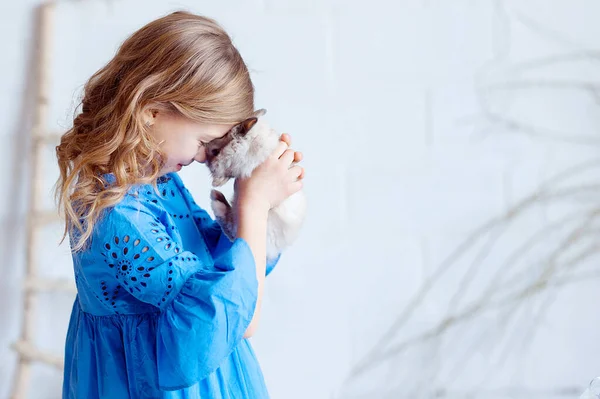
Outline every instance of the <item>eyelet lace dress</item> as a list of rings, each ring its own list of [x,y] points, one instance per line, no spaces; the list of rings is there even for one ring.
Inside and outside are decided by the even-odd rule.
[[[91,399],[100,398],[117,399],[126,398],[262,399],[269,398],[260,367],[249,341],[242,338],[251,321],[257,300],[257,281],[253,255],[246,241],[240,238],[231,242],[207,213],[197,205],[177,174],[173,173],[159,179],[158,192],[150,185],[132,187],[121,202],[106,211],[95,226],[91,241],[84,250],[73,254],[74,272],[78,293],[74,303],[66,340],[63,391],[63,398]],[[273,270],[278,259],[267,266],[267,275]],[[105,175],[109,184],[115,180],[111,175]]]

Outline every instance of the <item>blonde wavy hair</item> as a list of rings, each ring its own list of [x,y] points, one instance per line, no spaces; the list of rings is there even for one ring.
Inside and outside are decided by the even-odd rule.
[[[73,252],[83,249],[103,211],[121,201],[131,186],[138,184],[155,184],[164,161],[157,142],[150,135],[143,116],[148,112],[173,112],[195,121],[210,124],[236,124],[251,116],[254,109],[254,90],[247,67],[228,35],[218,23],[211,19],[179,10],[149,23],[125,40],[112,60],[92,76],[85,84],[80,113],[74,118],[73,127],[63,135],[56,149],[60,175],[54,189],[59,209],[66,219],[63,240],[69,233]],[[115,179],[114,183],[107,182],[104,175],[112,172]]]

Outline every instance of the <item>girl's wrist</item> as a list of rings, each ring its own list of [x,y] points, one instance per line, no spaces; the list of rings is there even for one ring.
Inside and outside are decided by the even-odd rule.
[[[244,197],[240,199],[238,205],[239,209],[237,210],[241,213],[245,214],[250,213],[258,215],[262,215],[266,216],[270,209],[270,205],[268,202],[258,198],[252,197]]]

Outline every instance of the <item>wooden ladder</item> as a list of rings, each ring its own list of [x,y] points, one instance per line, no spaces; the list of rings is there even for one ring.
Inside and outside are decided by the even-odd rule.
[[[50,1],[40,6],[37,11],[38,27],[36,45],[36,83],[37,87],[32,136],[29,201],[27,217],[26,264],[23,292],[23,308],[20,338],[12,346],[18,355],[18,361],[11,399],[25,399],[30,386],[32,362],[39,362],[53,366],[61,371],[63,367],[63,356],[45,353],[36,347],[34,334],[37,311],[37,294],[49,291],[59,291],[76,292],[74,281],[45,278],[38,273],[39,234],[42,228],[50,223],[60,221],[57,211],[43,211],[42,206],[44,193],[42,187],[44,175],[43,161],[43,151],[49,145],[56,145],[61,135],[50,133],[46,128],[49,99],[49,81],[50,61],[55,3]]]

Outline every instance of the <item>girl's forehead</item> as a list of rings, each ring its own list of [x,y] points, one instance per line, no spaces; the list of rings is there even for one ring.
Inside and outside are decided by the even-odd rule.
[[[219,125],[203,124],[199,124],[199,130],[202,134],[207,136],[213,139],[220,138],[227,134],[231,129],[234,125]]]
[[[179,115],[164,115],[162,119],[166,131],[176,131],[178,130],[193,135],[199,135],[206,139],[213,139],[222,137],[236,124],[217,124],[205,123],[192,120]]]

